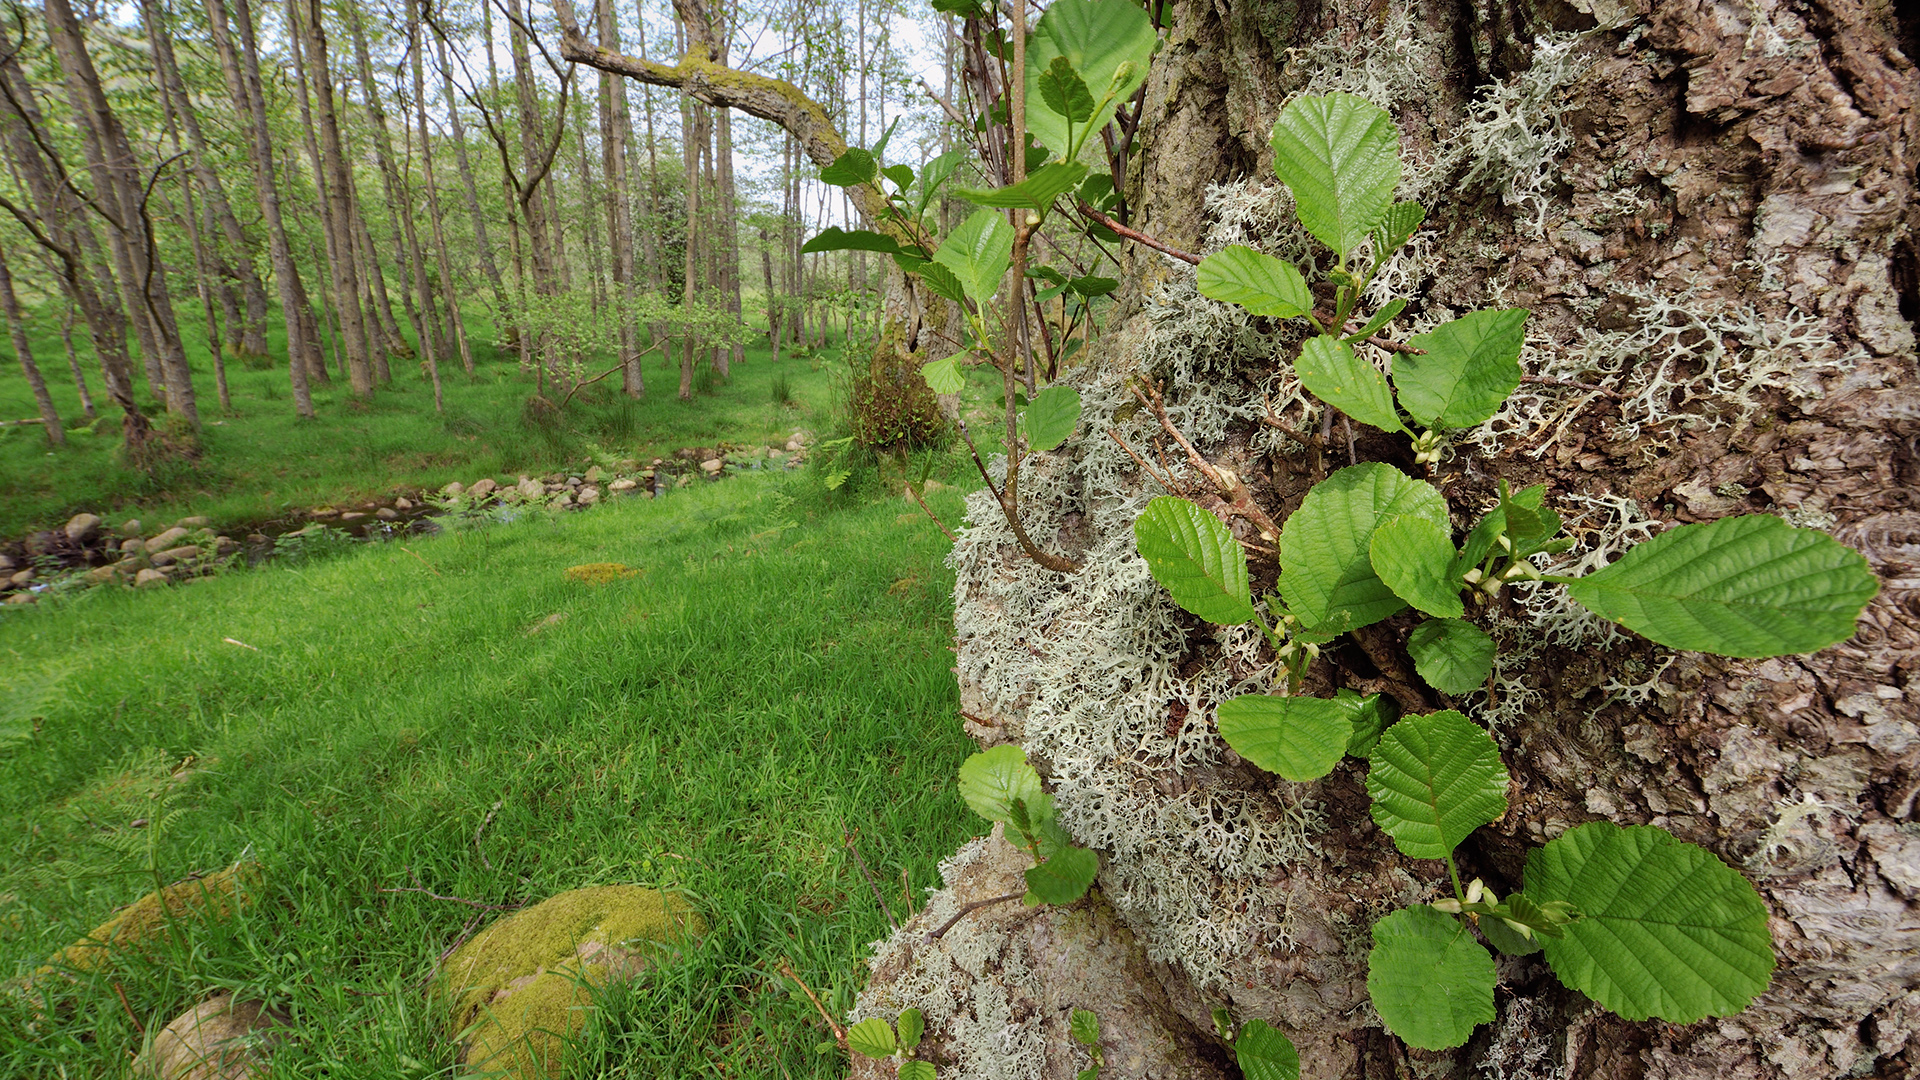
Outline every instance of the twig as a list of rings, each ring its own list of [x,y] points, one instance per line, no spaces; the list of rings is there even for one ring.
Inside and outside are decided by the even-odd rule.
[[[1118,433],[1116,428],[1108,427],[1108,434],[1154,481],[1170,493],[1180,495],[1184,494],[1171,478],[1171,474],[1165,478],[1156,473],[1153,469]]]
[[[1021,898],[1025,895],[1024,891],[1007,894],[973,902],[962,905],[952,918],[938,928],[928,933],[922,943],[929,944],[939,939],[961,920],[964,916],[977,909]]]
[[[246,648],[253,651],[260,652],[256,647],[231,637],[223,637],[223,642],[236,646]]]
[[[914,915],[911,888],[911,881],[907,868],[901,867],[901,880],[903,891],[903,898],[908,918],[911,919]]]
[[[421,556],[402,545],[398,545],[399,549],[420,561],[424,565],[436,576],[443,576],[439,570]]]
[[[133,1011],[118,980],[114,980],[111,984],[130,1021],[132,1022],[144,1042],[146,1035],[146,1030]]]
[[[484,817],[482,822],[474,834],[472,843],[487,869],[491,872],[496,872],[480,844],[481,835],[494,819],[502,804],[503,800],[496,800]]]
[[[1173,247],[1152,237],[1127,227],[1084,202],[1079,202],[1078,212],[1123,237],[1162,253],[1196,266],[1202,261],[1201,257]]]
[[[629,362],[636,362],[642,357],[659,348],[665,343],[665,339],[637,352],[631,357],[624,359],[619,363],[597,375],[575,384],[564,396],[558,407],[564,408],[581,389],[604,379],[615,372],[623,370]]]
[[[800,987],[832,1031],[837,1042],[843,1050],[847,1047],[846,1032],[825,1008],[816,994],[793,970],[789,961],[782,959],[778,965],[778,972]]]
[[[1279,537],[1279,528],[1254,501],[1251,492],[1236,473],[1208,462],[1174,425],[1165,407],[1162,392],[1150,382],[1145,393],[1137,383],[1131,387],[1136,397],[1151,409],[1162,427],[1187,453],[1190,461],[1199,472],[1210,481],[1228,504],[1228,513],[1247,519],[1263,539],[1273,540]]]
[[[397,888],[383,888],[377,890],[382,893],[417,893],[427,895],[432,899],[460,903],[481,910],[494,911],[517,910],[525,905],[522,903],[502,905],[488,904],[459,897],[436,894],[427,889],[407,887]]]
[[[1522,375],[1522,382],[1571,388],[1602,394],[1615,399],[1620,399],[1624,396],[1613,390],[1599,385],[1535,375]]]
[[[856,864],[868,884],[888,923],[891,930],[897,932],[899,927],[883,897],[877,881],[867,865],[856,843],[858,830],[844,835],[843,844],[852,855]]]
[[[957,537],[931,509],[924,500],[916,485],[910,483],[905,486],[908,493],[927,515],[946,536],[950,542],[957,543]]]

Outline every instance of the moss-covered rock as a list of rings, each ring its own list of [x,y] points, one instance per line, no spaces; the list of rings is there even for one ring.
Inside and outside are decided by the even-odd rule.
[[[225,919],[257,898],[262,877],[258,864],[242,863],[210,875],[178,882],[142,897],[62,951],[34,974],[35,981],[50,974],[92,972],[108,967],[115,956],[128,951],[138,951],[169,933],[169,924],[191,926],[194,922]]]
[[[568,1040],[583,1024],[595,988],[633,977],[706,929],[703,920],[676,896],[636,886],[617,885],[584,888],[563,893],[497,922],[454,951],[443,966],[436,993],[449,1009],[449,1035],[462,1043],[461,1060],[473,1075],[532,1078],[557,1075]]]

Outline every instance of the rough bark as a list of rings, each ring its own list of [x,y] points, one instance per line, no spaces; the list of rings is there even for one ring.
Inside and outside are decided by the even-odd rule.
[[[1920,484],[1914,169],[1920,85],[1892,9],[1867,3],[1481,3],[1437,8],[1339,2],[1226,5],[1175,0],[1151,76],[1127,187],[1135,227],[1189,252],[1291,240],[1291,210],[1267,166],[1270,124],[1292,94],[1340,89],[1369,95],[1394,113],[1411,166],[1401,192],[1428,205],[1428,227],[1402,267],[1421,319],[1495,305],[1530,308],[1529,372],[1605,385],[1608,393],[1529,385],[1495,424],[1460,437],[1435,477],[1462,516],[1486,506],[1496,479],[1545,484],[1589,555],[1661,525],[1762,512],[1821,527],[1862,552],[1884,584],[1851,640],[1813,655],[1752,662],[1665,651],[1518,591],[1486,616],[1507,655],[1491,694],[1453,700],[1394,678],[1407,618],[1316,662],[1307,691],[1399,689],[1410,711],[1459,706],[1493,727],[1513,778],[1508,815],[1462,847],[1463,869],[1505,893],[1519,885],[1527,851],[1571,826],[1598,819],[1660,826],[1741,868],[1769,906],[1779,964],[1770,990],[1740,1015],[1684,1026],[1620,1021],[1563,988],[1537,959],[1502,960],[1497,1019],[1455,1052],[1411,1052],[1377,1026],[1365,993],[1369,926],[1393,907],[1430,898],[1445,869],[1399,857],[1370,821],[1360,762],[1311,785],[1286,784],[1239,761],[1213,731],[1213,707],[1236,691],[1272,688],[1272,657],[1254,637],[1198,623],[1176,611],[1133,554],[1129,522],[1156,489],[1104,437],[1110,424],[1138,446],[1152,441],[1124,386],[1133,374],[1168,380],[1172,412],[1209,456],[1234,468],[1278,521],[1313,481],[1311,454],[1255,430],[1263,393],[1297,393],[1285,366],[1294,343],[1195,294],[1190,267],[1134,247],[1119,323],[1076,377],[1087,402],[1079,438],[1022,475],[1030,527],[1089,565],[1066,584],[1024,563],[989,497],[979,494],[954,557],[962,705],[983,741],[1020,740],[1051,780],[1064,824],[1104,853],[1099,892],[1146,947],[1176,1008],[1202,1033],[1215,1006],[1275,1024],[1300,1044],[1304,1077],[1822,1078],[1912,1076],[1920,1065],[1920,689]],[[1404,442],[1360,432],[1356,454],[1410,466]],[[990,967],[964,990],[990,996],[1000,975]],[[1271,586],[1274,565],[1254,559],[1255,593]]]

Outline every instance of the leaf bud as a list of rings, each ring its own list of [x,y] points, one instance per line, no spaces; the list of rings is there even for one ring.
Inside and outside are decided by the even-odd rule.
[[[1430,906],[1439,911],[1450,914],[1459,914],[1462,910],[1462,904],[1458,899],[1446,898],[1431,902]]]

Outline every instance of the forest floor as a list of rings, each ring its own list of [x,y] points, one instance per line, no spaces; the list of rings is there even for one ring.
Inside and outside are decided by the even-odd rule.
[[[0,544],[36,529],[56,528],[77,512],[95,513],[113,524],[129,517],[152,521],[204,515],[219,528],[236,528],[281,517],[297,508],[370,499],[398,491],[417,493],[490,475],[509,483],[520,473],[584,470],[600,457],[648,459],[688,446],[713,446],[723,441],[781,446],[796,428],[819,429],[830,422],[843,363],[837,342],[808,355],[786,355],[776,364],[764,339],[754,342],[726,380],[703,371],[692,402],[678,400],[678,370],[649,355],[645,363],[647,395],[636,401],[620,395],[616,376],[587,388],[554,420],[527,415],[524,406],[536,387],[509,354],[477,343],[493,336],[483,317],[471,312],[467,320],[475,342],[476,374],[470,378],[454,364],[442,369],[445,414],[434,414],[431,388],[414,359],[392,360],[393,381],[364,403],[350,398],[341,379],[313,391],[316,419],[302,421],[293,411],[285,372],[227,364],[232,409],[221,411],[205,340],[186,329],[202,423],[200,456],[144,471],[120,462],[119,411],[107,400],[96,371],[88,374],[100,423],[89,431],[56,329],[47,318],[32,322],[34,352],[68,430],[68,446],[51,448],[40,425],[0,425]],[[0,421],[38,416],[24,373],[9,362],[0,368]],[[270,350],[282,356],[281,335],[269,335]]]
[[[937,883],[936,862],[981,826],[956,796],[952,778],[970,746],[956,722],[947,542],[913,505],[893,495],[828,490],[809,472],[757,472],[659,500],[625,499],[583,514],[545,515],[215,576],[168,590],[95,589],[0,617],[0,805],[0,968],[15,990],[0,995],[0,1076],[121,1076],[144,1037],[216,988],[270,1001],[293,1019],[274,1074],[379,1077],[450,1075],[455,1050],[424,992],[441,952],[496,911],[590,884],[635,883],[682,891],[712,928],[683,961],[606,995],[579,1040],[569,1076],[843,1076],[814,1008],[776,969],[785,961],[840,1014],[863,980],[865,947],[888,932],[877,891],[900,919]],[[154,885],[244,863],[262,874],[253,904],[74,978],[29,973]],[[566,579],[569,565],[620,562],[640,572],[598,586]],[[929,496],[949,523],[959,518],[956,488]],[[850,833],[879,884],[870,888],[845,844]]]

